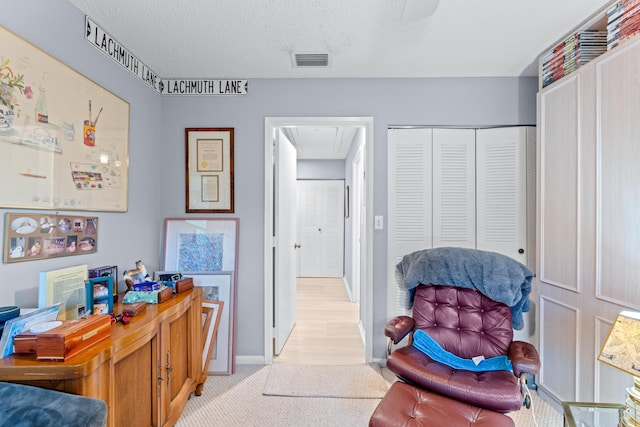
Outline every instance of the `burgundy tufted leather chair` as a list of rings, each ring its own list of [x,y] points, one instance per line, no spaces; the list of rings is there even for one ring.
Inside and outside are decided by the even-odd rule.
[[[388,322],[385,329],[385,334],[395,345],[418,328],[427,333],[447,351],[466,359],[482,355],[487,359],[496,356],[507,355],[512,363],[513,371],[497,371],[475,372],[455,369],[431,359],[424,353],[410,345],[396,349],[388,356],[387,367],[402,380],[423,389],[479,407],[503,413],[519,410],[524,403],[528,408],[528,398],[525,403],[525,374],[538,374],[540,367],[540,358],[534,346],[525,342],[513,340],[511,309],[504,304],[491,300],[474,289],[467,289],[450,286],[420,285],[416,288],[412,316],[399,316]]]

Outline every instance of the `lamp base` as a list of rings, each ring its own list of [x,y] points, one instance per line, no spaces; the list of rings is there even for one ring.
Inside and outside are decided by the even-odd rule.
[[[634,376],[634,386],[626,389],[626,407],[622,421],[624,427],[640,427],[640,378]]]

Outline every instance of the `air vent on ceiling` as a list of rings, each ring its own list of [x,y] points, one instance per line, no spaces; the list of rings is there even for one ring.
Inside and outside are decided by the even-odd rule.
[[[294,67],[327,67],[330,65],[329,58],[329,54],[325,53],[293,53],[292,57]]]

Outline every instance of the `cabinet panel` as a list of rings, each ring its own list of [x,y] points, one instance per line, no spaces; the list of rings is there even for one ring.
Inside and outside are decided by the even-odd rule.
[[[635,43],[608,56],[598,64],[596,74],[597,78],[598,118],[599,134],[597,140],[598,157],[597,178],[597,292],[599,296],[624,305],[640,308],[640,259],[640,198],[637,193],[640,186],[640,119],[640,80],[640,43]]]
[[[594,347],[596,351],[594,356],[595,366],[595,401],[602,402],[624,402],[626,398],[625,393],[626,388],[633,386],[633,377],[607,364],[598,361],[599,352],[603,345],[614,322],[596,316],[595,323],[595,345]]]
[[[507,255],[522,263],[527,264],[527,165],[527,127],[506,127],[491,129],[479,129],[476,134],[477,184],[477,248]]]
[[[113,426],[158,426],[157,402],[158,398],[157,373],[157,338],[153,338],[119,360],[114,360],[113,371],[113,399],[114,405],[110,409],[113,413]]]
[[[476,248],[476,213],[475,192],[476,176],[475,153],[475,129],[433,129],[433,247],[453,247]]]
[[[389,318],[407,313],[407,293],[396,284],[395,275],[395,267],[404,255],[417,250],[433,247],[432,216],[432,189],[433,185],[432,170],[432,129],[420,128],[422,129],[389,129],[388,135],[388,261],[387,311]]]
[[[161,404],[162,425],[172,425],[176,422],[198,379],[200,372],[197,368],[202,366],[200,354],[197,350],[202,348],[198,336],[195,331],[201,329],[201,325],[198,321],[200,312],[190,305],[164,320],[160,326],[162,339],[161,344],[160,357],[161,373],[164,379],[161,392],[163,398]],[[198,308],[202,302],[198,302]]]
[[[560,83],[540,95],[540,141],[538,149],[539,161],[539,243],[540,247],[539,266],[539,281],[577,291],[579,282],[578,273],[578,239],[579,217],[578,213],[579,201],[578,194],[579,126],[580,120],[579,97],[579,77],[575,76]]]
[[[544,368],[541,372],[539,383],[561,400],[577,401],[577,382],[579,365],[577,363],[578,344],[577,339],[579,335],[578,324],[578,309],[568,305],[552,299],[540,297],[540,343],[539,347],[540,357]],[[558,354],[563,354],[563,357],[558,357]]]

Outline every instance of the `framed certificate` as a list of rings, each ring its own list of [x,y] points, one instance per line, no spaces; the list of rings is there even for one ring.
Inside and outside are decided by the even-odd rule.
[[[185,132],[186,170],[186,213],[234,213],[234,193],[233,154],[234,128],[186,128]]]

